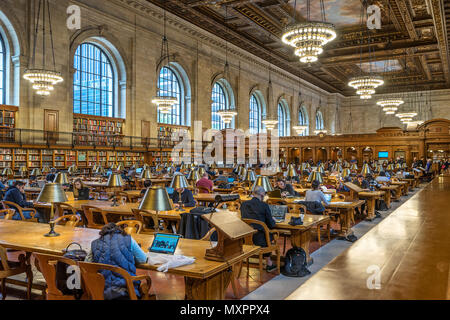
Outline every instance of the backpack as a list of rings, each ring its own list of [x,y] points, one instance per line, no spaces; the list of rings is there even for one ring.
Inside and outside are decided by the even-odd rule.
[[[387,206],[386,202],[383,200],[378,200],[376,203],[376,210],[383,211],[385,211],[389,209]],[[389,192],[391,191],[386,191]]]
[[[288,277],[303,277],[311,273],[307,268],[306,253],[303,248],[293,247],[287,251],[285,257],[284,261],[285,261],[284,267],[282,270],[282,274]]]

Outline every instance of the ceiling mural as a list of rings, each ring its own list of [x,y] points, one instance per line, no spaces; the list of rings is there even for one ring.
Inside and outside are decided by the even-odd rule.
[[[381,30],[371,30],[371,50],[368,49],[367,41],[368,29],[360,25],[361,0],[324,0],[327,20],[337,26],[337,38],[326,46],[318,61],[310,64],[300,63],[293,50],[280,40],[285,26],[293,21],[295,0],[134,0],[144,3],[151,3],[161,7],[201,28],[214,34],[290,73],[297,76],[332,93],[340,93],[347,96],[355,94],[347,84],[349,79],[359,73],[361,68],[367,70],[370,61],[375,61],[372,65],[389,84],[402,91],[421,90],[432,90],[450,88],[448,35],[450,37],[450,1],[434,0],[368,0],[369,4],[378,5],[381,10],[382,26]],[[296,22],[306,21],[306,0],[297,0]],[[311,20],[321,20],[319,0],[311,0]],[[389,86],[381,86],[376,92],[390,91]],[[365,39],[361,45],[361,37]],[[388,60],[388,68],[384,67]]]

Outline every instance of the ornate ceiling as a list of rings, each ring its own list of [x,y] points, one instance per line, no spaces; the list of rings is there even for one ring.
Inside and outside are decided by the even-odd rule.
[[[361,0],[324,0],[326,11],[327,21],[336,24],[338,38],[326,46],[318,62],[308,65],[300,63],[291,48],[281,42],[280,38],[285,25],[293,21],[295,0],[146,0],[159,6],[220,37],[330,92],[353,96],[354,92],[347,84],[349,78],[358,74],[360,69],[369,69],[369,55],[367,40],[360,46],[361,32],[367,37],[367,28],[361,29],[360,22]],[[381,93],[396,90],[406,91],[415,90],[432,90],[450,88],[449,69],[450,1],[442,0],[369,0],[369,3],[378,5],[381,9],[382,21],[382,30],[371,30],[372,46],[376,62],[372,65],[372,69],[380,73],[387,84],[376,91]],[[305,21],[306,0],[297,0],[296,21]],[[320,20],[319,0],[311,0],[311,20]]]

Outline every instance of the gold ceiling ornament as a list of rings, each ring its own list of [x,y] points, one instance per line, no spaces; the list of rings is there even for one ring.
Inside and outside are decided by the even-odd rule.
[[[294,126],[292,127],[296,132],[298,135],[304,134],[302,133],[305,132],[308,127],[307,125],[297,125],[299,126]]]
[[[30,68],[26,69],[23,75],[23,78],[31,83],[33,88],[38,95],[47,96],[54,90],[54,86],[64,80],[60,72],[56,72],[56,65],[53,41],[52,22],[50,13],[49,0],[39,0],[35,24],[35,30],[33,35],[34,41],[33,51]],[[38,38],[41,28],[42,30],[42,35],[40,36],[42,39],[42,63],[40,67],[37,67],[36,60],[36,50],[38,42]],[[46,45],[50,45],[52,51],[50,56],[46,51]],[[52,68],[48,68],[47,61],[52,56]],[[42,29],[40,26],[41,14],[42,16]],[[48,44],[48,39],[50,43]]]
[[[418,115],[417,114],[416,112],[406,112],[402,113],[395,114],[400,120],[402,123],[407,123],[412,122],[414,117]]]
[[[271,131],[274,130],[275,126],[278,124],[278,120],[274,120],[266,119],[261,121],[265,125],[266,129]]]
[[[325,45],[336,38],[335,25],[326,22],[325,11],[323,0],[320,0],[320,11],[322,17],[322,21],[311,21],[310,12],[310,0],[307,0],[307,22],[296,23],[296,2],[294,5],[294,9],[293,22],[285,27],[283,34],[281,38],[282,42],[295,48],[294,54],[300,58],[300,62],[305,63],[310,63],[318,61],[318,56],[323,53]]]
[[[379,105],[386,114],[395,114],[395,113],[398,109],[398,107],[404,103],[403,99],[399,98],[387,98],[385,99],[381,99],[377,101],[377,105]]]
[[[348,84],[349,86],[354,88],[361,99],[371,99],[372,95],[376,93],[376,88],[384,84],[384,81],[381,76],[373,75],[364,75],[351,78]]]

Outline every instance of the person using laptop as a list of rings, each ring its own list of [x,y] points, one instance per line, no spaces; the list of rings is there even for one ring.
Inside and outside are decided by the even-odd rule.
[[[286,183],[285,179],[279,178],[276,183],[275,190],[280,190],[281,192],[282,197],[291,196],[296,196],[298,195],[291,184]]]
[[[89,200],[90,198],[90,189],[83,184],[81,180],[82,179],[76,179],[73,184],[73,187],[71,191],[72,191],[75,199],[80,200]]]
[[[56,170],[55,168],[51,168],[50,172],[46,177],[46,181],[51,182],[51,184],[54,180],[56,176]]]
[[[357,178],[353,183],[359,187],[363,189],[369,189],[370,186],[368,181],[366,179],[365,180],[363,175],[359,174],[357,177]]]
[[[272,216],[270,208],[268,204],[263,202],[266,192],[261,186],[257,186],[253,192],[253,199],[243,202],[240,209],[241,211],[241,217],[244,219],[252,219],[260,221],[265,223],[269,229],[275,229],[276,223]],[[267,247],[265,235],[263,227],[255,224],[251,226],[259,232],[253,234],[253,241],[254,245],[263,247]],[[263,255],[266,260],[266,271],[270,272],[276,269],[277,267],[272,261],[269,253]],[[270,235],[271,239],[272,241],[272,235]]]
[[[178,209],[179,207],[179,194],[181,194],[181,201],[183,206],[186,207],[195,207],[196,203],[192,193],[189,189],[183,188],[177,188],[170,196],[174,204],[174,209]]]
[[[136,276],[136,264],[142,264],[147,262],[147,256],[134,239],[124,231],[125,230],[114,223],[107,223],[100,231],[100,237],[91,243],[91,249],[85,259],[86,262],[91,262],[105,264],[119,267],[125,270],[132,276]],[[120,300],[129,299],[126,283],[124,279],[119,275],[107,270],[100,271],[105,280],[104,291],[105,300],[112,300],[116,299]],[[140,281],[134,281],[136,296],[141,297],[139,290]]]
[[[227,183],[228,181],[228,177],[224,175],[222,170],[219,170],[219,174],[217,178],[214,181],[215,184],[223,183]]]
[[[388,183],[390,182],[390,178],[385,175],[387,174],[383,171],[381,171],[377,177],[374,179],[379,183]]]
[[[329,203],[323,192],[319,189],[320,185],[320,183],[318,180],[314,180],[311,185],[312,186],[312,190],[307,190],[305,194],[305,201],[315,201],[322,202],[326,205],[330,204]]]
[[[11,187],[9,187],[3,199],[5,201],[12,202],[23,208],[22,212],[25,219],[31,219],[30,211],[25,208],[33,208],[34,206],[33,202],[26,201],[25,188],[25,182],[18,180],[16,180]],[[19,212],[16,212],[11,219],[16,220],[22,220],[21,216],[20,216]],[[34,217],[37,218],[42,223],[42,217],[38,211]]]

